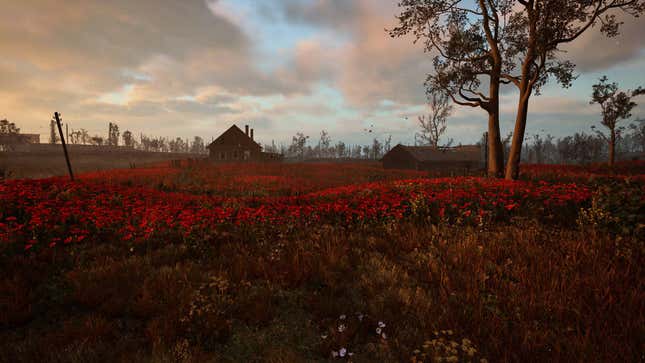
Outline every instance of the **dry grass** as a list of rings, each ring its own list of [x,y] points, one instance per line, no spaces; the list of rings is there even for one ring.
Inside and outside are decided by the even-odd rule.
[[[488,229],[410,224],[349,229],[324,225],[304,230],[242,230],[235,233],[222,233],[203,243],[186,244],[176,241],[133,246],[117,242],[81,245],[66,249],[46,249],[28,256],[2,255],[0,263],[0,362],[50,362],[131,361],[154,362],[257,361],[279,362],[326,361],[345,347],[345,358],[356,362],[428,360],[434,356],[465,361],[611,361],[639,361],[645,346],[643,240],[596,232],[584,232],[576,228],[559,229],[530,220],[518,220]]]

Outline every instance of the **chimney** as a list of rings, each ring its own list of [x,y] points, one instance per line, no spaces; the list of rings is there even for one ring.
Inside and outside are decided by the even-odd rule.
[[[249,135],[249,126],[247,125],[245,125],[245,133],[248,138]]]
[[[254,138],[254,131],[252,128],[250,131],[250,137],[252,141]]]

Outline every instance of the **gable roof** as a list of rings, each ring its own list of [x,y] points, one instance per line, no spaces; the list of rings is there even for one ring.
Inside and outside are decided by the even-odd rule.
[[[248,136],[238,127],[236,125],[232,125],[231,127],[224,132],[217,138],[213,142],[208,145],[208,149],[214,146],[230,146],[245,147],[260,148],[260,145],[253,140]]]
[[[468,145],[453,147],[444,147],[436,148],[429,146],[407,146],[399,144],[391,150],[399,149],[402,150],[411,156],[411,157],[420,162],[445,161],[479,161],[483,160],[480,146],[474,145]]]

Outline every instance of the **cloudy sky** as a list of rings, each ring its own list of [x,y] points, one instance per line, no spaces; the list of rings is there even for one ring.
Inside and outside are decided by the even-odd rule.
[[[0,117],[16,122],[24,132],[40,133],[45,141],[52,112],[59,111],[71,128],[106,134],[108,122],[116,122],[121,128],[150,135],[191,137],[198,134],[209,140],[232,124],[251,124],[260,143],[287,142],[299,131],[317,139],[321,129],[328,130],[333,140],[367,144],[373,136],[384,138],[391,134],[394,142],[412,143],[417,117],[426,110],[423,82],[431,67],[431,58],[408,39],[390,39],[384,29],[394,26],[397,0],[67,0],[0,0]],[[578,65],[579,78],[569,90],[549,85],[541,96],[533,98],[527,131],[562,135],[588,130],[598,118],[598,105],[588,105],[591,85],[603,74],[630,90],[645,82],[645,20],[626,19],[621,37],[606,40],[595,28],[567,49],[567,57]],[[448,136],[465,143],[477,141],[486,127],[486,115],[478,109],[458,108],[449,121]],[[502,99],[503,134],[511,130],[516,97],[509,88]],[[645,117],[643,105],[634,112],[636,117]]]

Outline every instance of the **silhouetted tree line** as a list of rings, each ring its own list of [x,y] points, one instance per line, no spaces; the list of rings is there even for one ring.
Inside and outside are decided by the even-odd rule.
[[[126,130],[121,133],[118,124],[109,122],[107,139],[99,135],[90,135],[86,129],[70,129],[67,135],[67,140],[68,144],[83,145],[108,146],[120,146],[137,150],[153,152],[192,153],[201,154],[207,153],[206,145],[202,137],[196,136],[191,140],[178,137],[173,139],[165,137],[157,137],[140,134],[138,140],[131,131]],[[50,125],[50,134],[49,143],[56,143],[60,142],[55,129],[56,125],[52,122]]]
[[[545,164],[565,164],[569,163],[580,164],[604,162],[610,157],[611,147],[607,136],[599,131],[591,133],[580,132],[573,135],[560,138],[556,138],[550,135],[543,136],[538,134],[531,135],[528,142],[524,144],[525,151],[522,155],[522,162]],[[615,136],[615,156],[617,160],[627,160],[638,157],[642,158],[645,153],[645,120],[638,120],[626,127],[616,129]]]
[[[381,140],[374,138],[371,144],[365,145],[351,144],[347,144],[343,141],[333,142],[327,131],[322,130],[318,141],[313,144],[308,144],[310,137],[300,132],[296,133],[292,138],[292,142],[288,146],[284,144],[276,145],[274,141],[269,145],[264,145],[264,151],[283,154],[286,158],[292,158],[301,160],[314,159],[354,159],[377,160],[390,150],[392,139],[390,135],[387,139]]]

